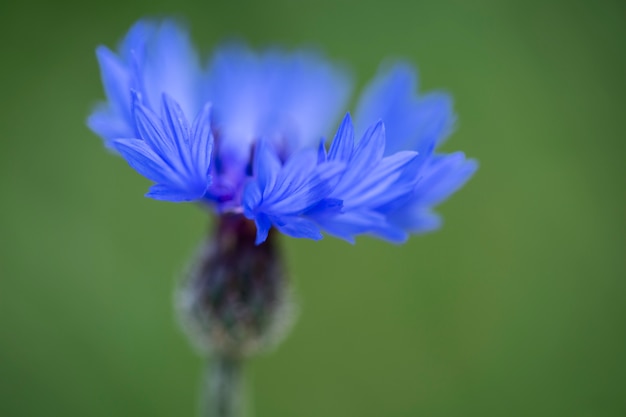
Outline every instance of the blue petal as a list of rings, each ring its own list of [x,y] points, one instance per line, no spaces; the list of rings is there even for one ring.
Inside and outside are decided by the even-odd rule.
[[[427,208],[408,205],[402,209],[388,216],[391,223],[397,227],[412,233],[425,233],[434,231],[440,228],[442,223],[441,217]]]
[[[330,189],[324,187],[324,176],[318,173],[316,152],[312,149],[305,149],[291,156],[285,165],[281,167],[277,158],[267,145],[261,143],[257,166],[264,168],[256,172],[259,188],[263,190],[263,201],[260,210],[273,216],[296,215],[301,213],[326,196]],[[329,165],[328,170],[332,173],[338,171],[334,163]]]
[[[390,68],[381,70],[363,93],[357,107],[356,118],[356,124],[362,128],[369,122],[380,119],[384,120],[387,132],[386,156],[401,150],[416,150],[423,156],[428,148],[434,147],[444,139],[451,131],[455,120],[450,97],[445,94],[437,93],[419,97],[416,94],[417,85],[415,72],[411,66],[405,63],[398,63]]]
[[[255,244],[258,245],[262,243],[266,240],[272,225],[268,217],[265,214],[261,214],[255,217],[255,224],[257,228],[257,234]]]
[[[354,147],[354,131],[352,121],[349,113],[347,113],[337,131],[330,148],[328,155],[328,160],[333,160],[348,161],[352,154]]]
[[[158,109],[163,93],[168,94],[179,104],[185,114],[196,115],[200,109],[206,97],[201,85],[202,74],[198,57],[189,37],[188,32],[184,26],[170,19],[166,19],[159,23],[146,44],[145,61],[141,66],[141,76],[145,90],[145,97],[147,105],[154,110]]]
[[[139,102],[138,96],[135,96],[133,103],[133,110],[135,117],[135,121],[140,138],[146,141],[149,146],[170,165],[174,166],[173,159],[175,160],[178,152],[175,143],[163,128],[160,118],[154,113]]]
[[[214,140],[210,125],[211,109],[211,104],[206,104],[200,113],[196,118],[192,127],[191,146],[191,154],[194,158],[197,174],[200,178],[209,176],[214,144]]]
[[[126,65],[112,52],[106,46],[99,46],[96,50],[96,54],[100,68],[102,81],[107,99],[110,104],[113,111],[121,115],[130,117],[130,107],[131,97],[130,93],[131,85],[131,78]]]
[[[105,140],[105,144],[112,149],[116,149],[114,145],[110,142],[115,139],[126,137],[135,137],[136,133],[131,108],[131,89],[141,90],[140,81],[137,77],[136,64],[136,50],[143,50],[146,41],[154,30],[144,21],[140,21],[131,28],[121,44],[119,56],[103,46],[98,47],[96,51],[107,101],[100,104],[88,119],[88,126]]]
[[[279,159],[268,143],[264,141],[260,141],[255,149],[254,170],[259,186],[263,193],[264,197],[266,197],[268,192],[274,189],[279,172],[281,168],[281,164]]]
[[[174,202],[187,202],[196,200],[198,196],[190,193],[175,189],[171,189],[170,187],[164,185],[158,184],[151,187],[149,192],[145,194],[145,196],[153,199]]]
[[[400,152],[383,158],[385,146],[385,129],[381,121],[370,127],[356,146],[353,140],[349,141],[351,148],[341,142],[351,135],[351,123],[347,117],[335,139],[340,143],[329,154],[329,158],[343,159],[340,155],[349,155],[345,171],[338,175],[339,181],[328,197],[342,201],[342,211],[322,210],[311,208],[309,214],[326,232],[351,242],[360,234],[372,234],[396,242],[406,239],[406,232],[387,221],[386,212],[378,209],[391,201],[411,196],[418,180],[417,171],[417,153],[409,151]]]
[[[391,243],[398,244],[402,244],[408,240],[409,234],[406,230],[395,225],[388,223],[384,223],[386,224],[376,226],[371,229],[368,233],[370,235],[387,241]]]
[[[282,198],[276,198],[272,203],[272,210],[288,213],[300,213],[306,211],[323,199],[327,198],[333,189],[333,184],[337,177],[341,176],[345,166],[341,163],[329,162],[316,167],[312,166],[303,166],[296,170],[285,170],[286,180],[289,184],[289,188],[282,194]],[[298,180],[298,176],[303,172],[307,173],[305,174],[306,179]]]
[[[443,201],[465,184],[477,169],[477,163],[473,160],[467,160],[461,151],[450,155],[439,155],[432,158],[421,174],[422,178],[408,198],[403,198],[377,209],[386,214],[391,224],[413,233],[422,233],[434,230],[440,227],[441,223],[440,217],[432,212],[432,208]]]
[[[153,38],[156,31],[158,30],[159,22],[148,19],[142,19],[133,24],[120,44],[119,43],[118,49],[120,56],[125,62],[129,63],[134,59],[136,59],[142,63],[145,61],[146,47],[146,43]]]
[[[120,139],[113,142],[113,146],[139,174],[157,183],[165,183],[172,182],[176,176],[161,158],[158,154],[154,152],[146,142],[136,139]]]
[[[115,138],[134,137],[134,131],[130,129],[130,124],[124,119],[122,119],[104,104],[99,104],[93,111],[87,120],[87,124],[90,129],[105,140],[104,143],[109,149],[115,151],[112,141]]]
[[[312,217],[319,216],[326,216],[340,214],[343,207],[343,201],[338,199],[330,198],[326,198],[321,200],[306,211],[305,214]]]
[[[262,196],[262,192],[259,187],[258,183],[254,181],[249,181],[243,189],[242,204],[243,209],[245,215],[250,219],[254,219],[256,214],[256,210],[261,204],[263,200]]]
[[[292,151],[308,146],[313,146],[321,136],[331,129],[341,115],[350,97],[351,87],[350,77],[344,69],[338,66],[329,64],[319,53],[302,51],[287,57],[282,57],[285,66],[284,75],[281,82],[278,115],[284,114],[286,120],[280,124],[293,133],[293,137],[288,138],[290,146]]]
[[[278,230],[285,234],[295,238],[306,238],[314,240],[319,240],[323,238],[319,227],[312,221],[302,217],[290,217],[286,218],[282,218],[276,222]]]
[[[378,122],[367,131],[359,143],[355,147],[354,142],[351,146],[355,148],[349,160],[348,166],[340,184],[336,193],[355,193],[349,189],[362,182],[361,181],[372,172],[382,158],[385,146],[385,134],[382,122]]]
[[[244,46],[231,44],[218,49],[213,56],[210,66],[209,96],[215,107],[215,122],[224,139],[224,147],[219,151],[239,155],[239,159],[247,158],[248,150],[259,137],[263,137],[278,148],[281,155],[286,156],[299,149],[315,144],[333,124],[348,98],[350,85],[344,71],[327,63],[317,54],[304,52],[293,54],[288,54],[278,50],[269,50],[257,55]]]
[[[411,171],[406,168],[415,161],[417,154],[409,151],[397,153],[381,160],[379,164],[365,177],[359,182],[354,184],[350,191],[350,197],[346,205],[348,207],[355,207],[362,206],[377,207],[402,196],[411,193],[418,179]]]
[[[297,206],[298,203],[308,207],[308,199],[307,194],[310,189],[310,183],[312,174],[317,164],[317,154],[311,149],[307,149],[296,153],[291,156],[279,172],[271,194],[267,199],[267,203],[273,205],[275,210],[281,211],[286,210],[293,212],[297,212],[305,209]]]
[[[185,114],[196,114],[205,98],[200,84],[202,77],[197,58],[185,31],[173,21],[166,20],[162,22],[140,21],[131,28],[121,44],[117,55],[105,47],[99,47],[97,51],[107,102],[99,106],[88,120],[89,127],[105,139],[105,143],[121,137],[136,137],[135,122],[132,110],[131,89],[142,94],[142,104],[152,111],[157,110],[163,92],[167,93],[177,101]],[[106,128],[107,124],[115,127]]]
[[[320,164],[326,161],[327,159],[327,154],[325,146],[325,140],[326,139],[322,138],[319,143],[318,150],[318,163]]]
[[[282,167],[270,146],[261,141],[255,156],[255,171],[256,177],[245,186],[242,199],[244,214],[250,219],[261,221],[261,225],[265,225],[265,219],[284,233],[294,237],[321,238],[319,227],[308,216],[312,213],[319,215],[340,212],[341,202],[335,199],[328,199],[328,194],[332,191],[332,187],[328,186],[328,181],[340,176],[344,168],[344,163],[326,162],[319,164],[316,149],[304,149],[293,154]],[[262,240],[266,231],[259,231]]]
[[[190,138],[191,130],[179,105],[172,99],[164,95],[163,100],[163,117],[165,123],[150,110],[139,103],[139,96],[135,95],[134,109],[137,127],[143,139],[119,140],[114,142],[117,150],[138,172],[157,183],[146,196],[153,198],[171,201],[193,201],[203,197],[212,181],[209,173],[212,156],[213,138],[209,127],[201,127],[200,124],[209,123],[210,107],[206,106],[202,113],[195,119],[193,130],[194,137]]]
[[[325,232],[354,244],[355,236],[369,232],[372,230],[385,224],[386,220],[384,215],[375,211],[366,209],[362,210],[354,210],[332,216],[318,215],[314,216],[315,221],[320,225]]]
[[[355,166],[356,168],[365,170],[367,167],[377,162],[383,157],[386,141],[386,134],[385,127],[382,121],[379,121],[368,129],[359,142],[355,149],[354,155],[351,161],[351,165]]]
[[[192,167],[191,156],[190,129],[186,118],[179,104],[168,95],[164,93],[163,96],[162,117],[168,138],[172,141],[173,146],[178,152],[178,158],[180,159],[182,166],[188,170]]]
[[[339,152],[345,155],[351,153],[345,172],[332,193],[332,197],[343,200],[345,209],[350,209],[362,206],[373,208],[395,198],[400,194],[411,192],[418,179],[412,171],[407,171],[407,167],[412,164],[418,154],[414,152],[403,152],[384,158],[383,157],[385,146],[385,131],[383,123],[379,122],[369,128],[358,145],[350,144],[355,148],[353,152],[345,148]],[[351,126],[347,118],[347,124],[339,129],[343,131],[349,131]],[[337,133],[336,140],[342,141],[343,134]],[[345,145],[341,144],[334,149],[340,149]]]
[[[417,186],[415,199],[419,201],[423,206],[434,206],[441,203],[465,184],[477,170],[479,164],[474,160],[467,160],[462,152],[458,152],[453,154],[436,156],[426,169],[422,179]]]

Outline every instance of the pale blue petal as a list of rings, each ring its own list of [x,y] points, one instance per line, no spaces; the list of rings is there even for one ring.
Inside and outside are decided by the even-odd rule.
[[[440,216],[429,209],[422,207],[408,205],[404,209],[387,216],[392,224],[411,233],[425,233],[434,231],[440,228],[442,224],[442,220]]]
[[[168,94],[179,104],[184,114],[196,116],[206,98],[201,85],[202,75],[199,59],[189,37],[188,32],[184,26],[172,20],[166,19],[160,23],[146,44],[144,62],[141,66],[141,76],[145,90],[145,96],[146,102],[151,109],[158,110],[164,92]]]
[[[130,112],[131,96],[130,92],[131,88],[131,78],[127,67],[114,53],[104,46],[101,46],[96,49],[96,54],[100,68],[102,81],[107,99],[112,111],[127,118],[130,117]]]
[[[476,172],[478,165],[475,160],[468,160],[462,152],[458,152],[453,154],[443,156],[438,156],[425,171],[424,176],[419,182],[415,191],[415,200],[419,201],[422,206],[434,206],[439,204],[445,200],[463,186],[472,176]]]
[[[131,130],[129,123],[127,123],[125,119],[122,119],[115,113],[105,104],[101,104],[96,107],[88,118],[87,120],[87,124],[90,129],[101,137],[105,139],[109,138],[110,140],[105,140],[105,145],[110,149],[115,151],[112,141],[115,138],[134,137],[134,130]]]
[[[247,151],[259,137],[263,137],[275,146],[283,158],[299,149],[313,145],[324,135],[336,120],[348,98],[350,83],[345,72],[336,66],[328,64],[319,54],[304,52],[290,54],[277,50],[269,50],[257,55],[243,45],[231,44],[218,49],[211,60],[209,72],[209,98],[215,105],[214,121],[225,139],[224,153],[240,153],[240,159],[247,157]]]
[[[374,120],[382,119],[385,123],[387,141],[385,154],[389,155],[401,150],[416,150],[423,156],[428,148],[434,147],[439,143],[451,132],[455,119],[452,109],[452,102],[448,95],[440,93],[431,94],[421,97],[417,96],[417,77],[411,65],[404,63],[399,63],[393,66],[381,69],[373,81],[369,84],[360,98],[356,113],[356,125],[363,129]]]
[[[314,219],[322,228],[324,232],[353,243],[356,236],[370,231],[386,222],[385,215],[371,210],[354,210],[331,216],[315,216]]]
[[[158,110],[162,94],[167,93],[179,102],[184,114],[196,115],[204,101],[203,90],[201,85],[202,77],[197,58],[185,30],[179,25],[170,20],[160,22],[142,20],[135,24],[130,30],[118,49],[120,53],[116,54],[105,47],[99,47],[96,52],[100,66],[107,102],[96,110],[101,115],[89,117],[88,125],[104,139],[105,143],[121,137],[136,137],[135,121],[132,110],[131,89],[139,92],[142,97],[142,104],[152,111]],[[115,128],[106,128],[105,124],[111,124]]]

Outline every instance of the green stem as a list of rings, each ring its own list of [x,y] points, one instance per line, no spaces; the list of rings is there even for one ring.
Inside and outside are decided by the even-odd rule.
[[[208,393],[204,407],[204,417],[242,417],[244,400],[243,395],[243,378],[242,369],[243,365],[242,358],[222,356],[215,356],[209,365],[208,370]]]

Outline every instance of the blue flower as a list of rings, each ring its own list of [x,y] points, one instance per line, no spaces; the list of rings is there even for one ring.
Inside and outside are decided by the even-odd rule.
[[[407,239],[408,235],[436,229],[441,222],[432,209],[460,188],[476,170],[477,163],[460,153],[437,153],[437,149],[453,129],[454,119],[450,97],[441,93],[416,96],[416,77],[410,65],[402,63],[380,71],[358,101],[354,126],[349,114],[344,118],[328,148],[323,139],[343,112],[350,93],[350,80],[345,69],[327,62],[321,55],[312,51],[289,53],[275,49],[256,54],[240,44],[219,47],[203,69],[184,29],[168,19],[162,22],[140,21],[131,29],[115,54],[103,46],[97,50],[107,101],[96,108],[88,120],[89,126],[139,173],[155,183],[146,196],[166,201],[195,201],[213,208],[217,215],[242,215],[256,223],[256,244],[263,243],[272,227],[289,236],[318,240],[324,232],[354,243],[356,236],[367,234],[398,243]]]

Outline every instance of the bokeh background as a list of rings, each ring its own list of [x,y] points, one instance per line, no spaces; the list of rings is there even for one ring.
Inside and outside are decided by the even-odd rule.
[[[4,1],[0,6],[1,63],[0,72],[0,416],[38,416],[195,416],[203,360],[193,353],[174,320],[172,294],[178,272],[211,224],[203,212],[192,206],[158,203],[141,197],[148,183],[107,151],[84,124],[91,106],[103,96],[93,48],[102,43],[113,47],[138,17],[173,14],[189,21],[196,44],[207,54],[222,39],[237,36],[258,47],[279,44],[289,48],[313,44],[352,67],[358,87],[363,85],[386,57],[405,57],[419,66],[421,90],[445,89],[453,94],[460,123],[445,148],[462,151],[480,160],[481,168],[472,181],[441,208],[446,224],[439,233],[418,237],[399,247],[363,237],[355,246],[330,238],[317,242],[282,239],[300,302],[300,320],[291,335],[277,351],[252,361],[247,375],[256,416],[380,417],[401,416],[625,416],[626,410],[626,266],[625,217],[626,3],[617,1],[384,1],[219,1],[99,1]]]

